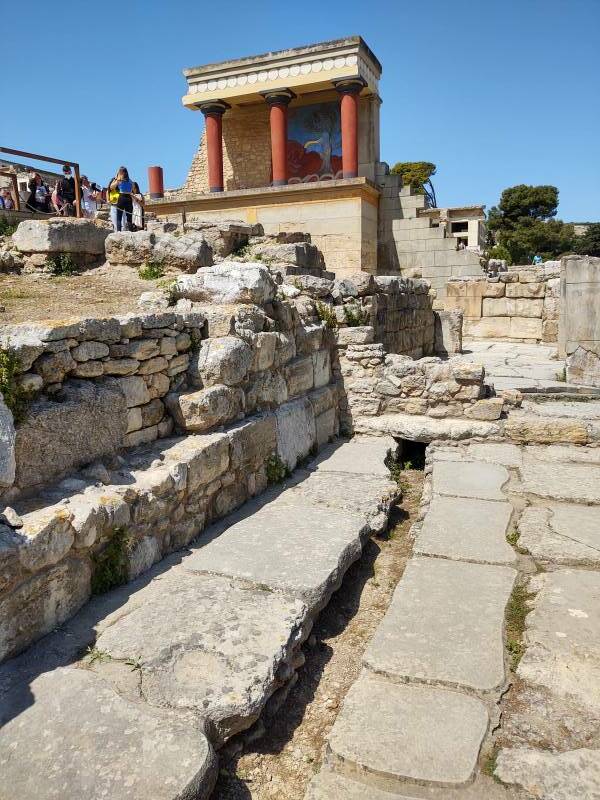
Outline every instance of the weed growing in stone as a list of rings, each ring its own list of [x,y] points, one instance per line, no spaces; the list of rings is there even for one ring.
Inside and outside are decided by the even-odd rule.
[[[125,660],[125,664],[131,667],[131,671],[141,671],[143,665],[141,660],[141,656],[136,658],[130,658]]]
[[[131,547],[131,538],[128,532],[122,528],[116,528],[112,537],[104,549],[93,557],[93,568],[91,586],[92,594],[96,595],[104,593],[128,581],[128,557]]]
[[[14,423],[18,424],[23,421],[26,415],[29,397],[23,386],[19,382],[17,377],[20,370],[20,360],[17,354],[9,348],[6,349],[0,349],[0,392],[4,398],[6,405],[12,412]]]
[[[266,472],[268,483],[271,484],[281,483],[284,479],[290,475],[290,471],[285,463],[280,458],[277,454],[273,453],[268,459],[266,463]]]
[[[534,596],[527,589],[526,584],[517,584],[514,588],[508,603],[506,610],[506,634],[507,648],[510,655],[511,663],[511,669],[514,671],[518,665],[525,649],[523,641],[523,636],[525,629],[525,621],[530,609],[527,602]]]
[[[499,778],[496,776],[495,772],[497,765],[498,752],[499,752],[497,747],[494,747],[492,751],[485,760],[483,764],[482,769],[483,773],[494,779],[496,782],[500,782]]]
[[[87,648],[84,658],[91,666],[97,662],[101,663],[112,660],[110,654],[106,651],[101,650],[95,646],[91,646]]]
[[[139,277],[144,280],[155,280],[164,277],[164,269],[162,265],[155,262],[148,262],[139,268],[138,273]]]
[[[357,327],[365,325],[367,322],[367,316],[366,312],[356,305],[344,305],[343,307],[345,319],[348,327]]]
[[[325,303],[317,302],[316,306],[317,314],[326,327],[332,330],[338,328],[338,322],[332,307]]]
[[[1,216],[0,221],[0,236],[11,236],[16,232],[18,225],[9,223],[7,218]]]
[[[506,535],[506,539],[508,543],[512,546],[516,548],[520,536],[519,532],[515,529],[511,529]]]
[[[67,253],[52,254],[47,260],[47,266],[52,275],[56,277],[68,277],[77,273],[77,268],[71,255]]]

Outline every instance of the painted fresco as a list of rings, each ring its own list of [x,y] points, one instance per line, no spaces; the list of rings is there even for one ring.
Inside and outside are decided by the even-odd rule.
[[[338,178],[342,178],[340,104],[333,101],[329,102],[296,107],[290,106],[288,113],[288,132],[287,153],[289,182],[293,183]]]

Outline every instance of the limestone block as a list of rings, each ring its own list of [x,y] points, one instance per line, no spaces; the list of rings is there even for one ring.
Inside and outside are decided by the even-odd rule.
[[[291,285],[303,293],[315,298],[324,298],[330,296],[335,282],[323,278],[310,275],[291,275],[286,277],[286,283],[293,284]]]
[[[320,388],[328,384],[331,378],[331,370],[330,355],[328,350],[319,350],[312,355],[314,375],[314,379],[313,383],[315,388]]]
[[[202,432],[235,419],[241,411],[243,406],[243,391],[218,384],[195,392],[167,395],[166,400],[167,406],[175,418],[179,426],[188,432]]]
[[[164,405],[160,399],[156,398],[148,403],[140,407],[141,416],[142,418],[142,426],[147,427],[158,424],[164,415]]]
[[[138,370],[138,374],[143,376],[166,371],[170,365],[166,358],[162,356],[156,356],[156,357],[142,361]]]
[[[227,433],[230,443],[230,462],[232,470],[252,471],[258,469],[277,449],[277,432],[276,419],[273,414],[262,416],[248,418],[229,428]]]
[[[566,363],[566,374],[568,383],[600,387],[600,356],[590,349],[588,350],[584,346],[580,346],[567,356]]]
[[[18,530],[21,540],[19,548],[19,560],[22,566],[30,572],[36,572],[43,568],[57,563],[63,559],[70,549],[74,541],[74,531],[70,524],[72,516],[67,506],[59,504],[48,506],[23,516],[23,526]]]
[[[335,288],[343,298],[348,297],[359,297],[374,294],[375,286],[375,282],[373,276],[367,272],[360,272],[345,275],[343,279],[335,282]]]
[[[215,266],[204,269],[192,276],[181,276],[174,285],[174,292],[180,298],[185,298],[195,301],[209,300],[215,303],[249,303],[262,305],[274,299],[276,292],[276,285],[268,270],[260,264],[225,261]]]
[[[87,361],[85,362],[78,362],[72,374],[76,377],[83,378],[94,378],[102,376],[104,373],[104,366],[102,361]]]
[[[506,297],[513,298],[544,298],[545,294],[545,282],[539,282],[523,283],[519,282],[519,283],[506,284]]]
[[[336,339],[339,346],[346,346],[350,344],[368,344],[374,342],[374,328],[370,326],[359,326],[353,327],[339,328],[336,332]]]
[[[498,756],[495,774],[503,784],[513,784],[523,788],[532,797],[543,798],[578,798],[593,797],[600,781],[600,769],[597,749],[581,748],[564,752],[554,752],[526,747],[514,747],[501,750]]]
[[[253,353],[252,365],[251,366],[252,371],[262,371],[270,369],[273,365],[278,342],[278,336],[276,332],[260,332],[252,335],[251,342]]]
[[[446,310],[458,310],[462,311],[465,317],[477,319],[481,317],[482,313],[482,296],[448,296],[444,302]]]
[[[329,441],[336,433],[336,416],[335,409],[332,408],[315,417],[316,438],[317,446],[321,447]]]
[[[450,280],[446,284],[446,298],[454,297],[466,297],[466,281]]]
[[[579,444],[587,444],[589,439],[587,427],[583,420],[554,417],[541,417],[517,413],[510,414],[505,424],[505,435],[514,441],[525,443],[537,443],[546,444],[560,442]]]
[[[35,361],[34,366],[35,371],[43,378],[45,384],[60,383],[68,373],[75,369],[76,363],[67,349],[56,353],[47,353],[41,356]]]
[[[539,318],[531,318],[511,317],[510,322],[510,337],[522,339],[542,339],[542,320]]]
[[[154,234],[146,231],[112,233],[106,238],[105,247],[107,260],[111,264],[122,264],[136,266],[151,261],[154,241]]]
[[[191,358],[189,371],[193,385],[206,387],[218,384],[233,386],[242,382],[246,376],[252,363],[253,355],[252,347],[242,339],[232,336],[204,339],[198,352],[193,354]]]
[[[474,419],[491,421],[499,419],[502,414],[504,402],[502,398],[491,398],[487,399],[478,400],[471,405],[465,406],[464,411],[464,416]]]
[[[17,430],[15,450],[16,464],[16,483],[22,488],[37,486],[59,478],[81,465],[118,451],[126,431],[127,417],[126,400],[122,393],[111,388],[87,381],[74,381],[64,386],[64,400],[59,403],[42,400],[35,401],[30,405],[27,417]]]
[[[157,425],[151,425],[153,426],[143,428],[125,435],[123,441],[123,446],[127,448],[132,447],[137,447],[143,444],[147,444],[155,441],[158,437],[158,429]]]
[[[86,219],[67,218],[59,217],[41,220],[32,219],[21,222],[12,237],[13,242],[19,252],[32,253],[66,253],[75,254],[104,255],[105,242],[111,230]]]
[[[68,558],[34,576],[0,600],[0,661],[17,653],[34,640],[41,637],[72,616],[89,599],[91,571],[88,559]]]
[[[470,319],[465,317],[463,324],[463,336],[470,338],[508,338],[510,335],[510,318],[506,317],[486,317],[479,319]]]
[[[118,376],[126,376],[135,373],[139,367],[140,363],[138,360],[126,358],[121,358],[117,359],[109,359],[103,362],[103,372],[105,375]]]
[[[506,284],[499,281],[497,282],[488,282],[487,286],[484,292],[484,297],[489,298],[499,298],[505,296],[505,292]]]
[[[134,407],[127,410],[127,422],[126,433],[130,433],[139,429],[143,427],[141,407]]]
[[[5,403],[2,395],[0,392],[0,487],[11,486],[14,480],[16,467],[15,454],[15,431],[12,414]]]
[[[177,269],[193,273],[203,267],[210,267],[213,263],[213,252],[211,247],[204,237],[196,235],[175,236],[169,233],[154,234],[154,244],[151,256],[152,261],[159,264],[168,269]]]
[[[83,343],[75,347],[71,351],[71,355],[77,362],[86,362],[92,359],[100,359],[109,355],[109,347],[105,343],[93,341],[84,341]]]
[[[435,311],[435,330],[434,349],[436,353],[445,355],[458,353],[462,353],[462,340],[463,314],[460,309]]]
[[[314,386],[314,368],[312,356],[297,357],[287,365],[285,369],[285,378],[287,383],[289,396],[292,397],[303,394],[311,390]]]
[[[306,397],[286,403],[279,407],[275,412],[277,428],[277,449],[279,457],[290,469],[294,469],[299,460],[305,458],[310,452],[316,441],[316,434],[315,419],[312,405]]]
[[[296,347],[298,355],[302,355],[312,353],[321,348],[323,343],[323,326],[320,324],[316,325],[301,325],[296,330]]]
[[[278,371],[267,370],[256,375],[250,385],[246,390],[246,406],[248,411],[268,407],[277,406],[288,400],[288,391],[287,384],[282,374]]]
[[[106,379],[106,385],[119,391],[124,397],[127,408],[144,405],[151,400],[146,383],[143,377],[139,376],[126,376],[124,377]]]

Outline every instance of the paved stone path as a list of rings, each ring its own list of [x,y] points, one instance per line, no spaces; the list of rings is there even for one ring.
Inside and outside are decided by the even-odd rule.
[[[414,551],[385,616],[363,657],[363,672],[348,695],[329,736],[323,767],[308,789],[305,800],[501,800],[599,800],[600,789],[600,448],[573,446],[521,446],[503,443],[473,442],[469,444],[437,444],[429,447],[422,519],[414,526]],[[522,645],[514,620],[527,613]]]
[[[463,344],[463,359],[483,364],[486,371],[486,379],[494,384],[497,391],[510,388],[526,391],[564,391],[570,389],[564,382],[564,362],[558,359],[556,345],[541,345],[491,340],[465,340]]]
[[[396,483],[391,482],[382,461],[393,440],[362,438],[328,447],[304,469],[297,470],[283,486],[268,491],[204,533],[190,549],[170,556],[132,583],[96,598],[61,628],[0,668],[0,799],[5,800],[141,800],[170,800],[209,797],[217,775],[216,750],[232,735],[251,726],[275,691],[284,692],[302,659],[300,648],[318,612],[328,601],[369,536],[385,527],[390,508],[400,493]]]

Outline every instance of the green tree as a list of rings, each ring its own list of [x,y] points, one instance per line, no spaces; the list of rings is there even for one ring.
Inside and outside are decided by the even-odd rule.
[[[487,224],[497,249],[508,253],[511,264],[530,263],[536,254],[545,259],[553,258],[573,249],[575,241],[574,226],[555,219],[558,203],[558,188],[551,186],[529,186],[522,184],[504,190],[498,205],[490,209]]]
[[[397,174],[401,176],[403,185],[409,185],[418,193],[426,195],[430,207],[437,207],[435,191],[431,178],[436,172],[436,165],[430,162],[398,162],[391,169],[391,174]]]
[[[584,235],[577,237],[575,247],[576,252],[580,254],[600,257],[600,223],[594,223],[589,225]]]

